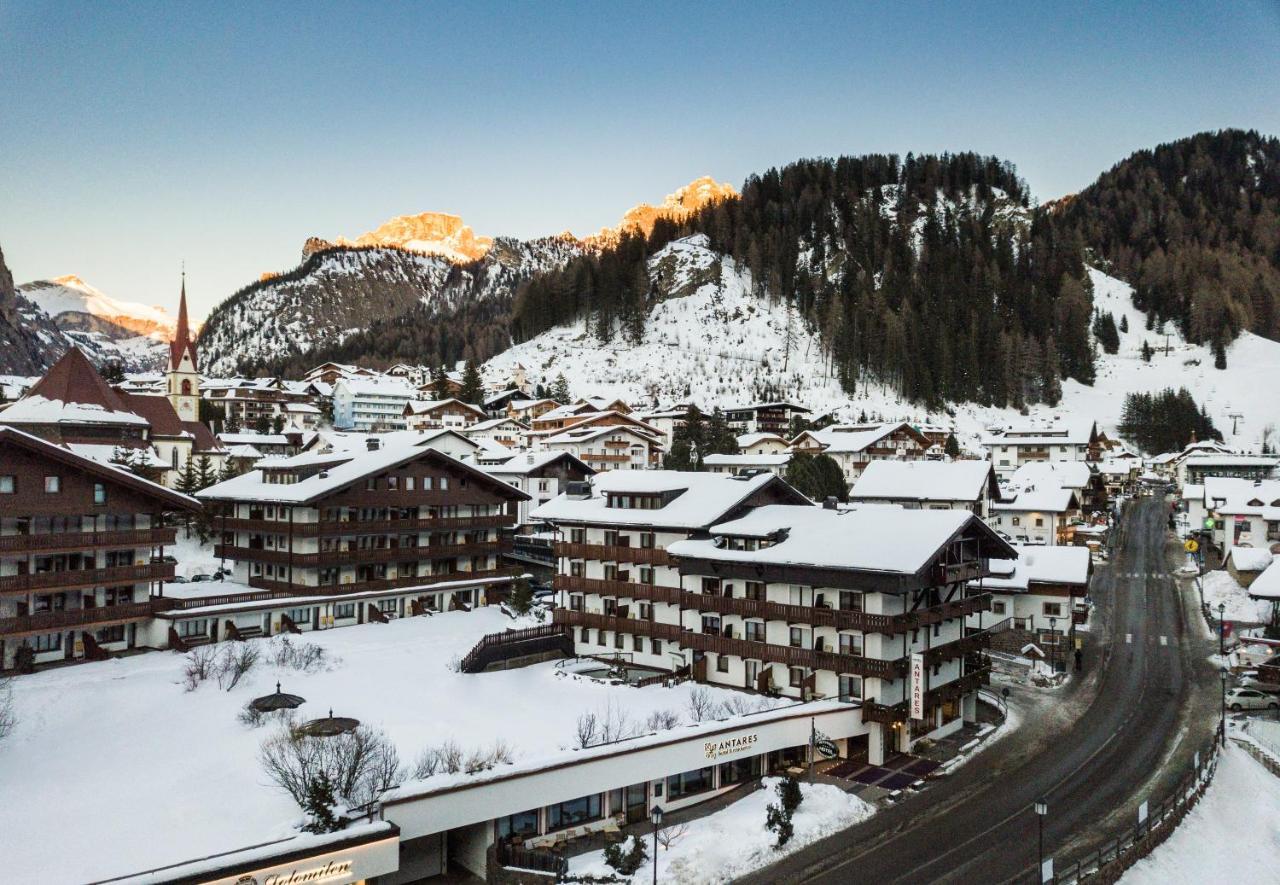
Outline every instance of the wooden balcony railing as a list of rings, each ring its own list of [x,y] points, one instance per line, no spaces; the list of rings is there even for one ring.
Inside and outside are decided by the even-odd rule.
[[[499,514],[485,516],[443,517],[358,521],[293,522],[291,530],[289,521],[277,520],[214,517],[211,524],[217,529],[288,535],[292,532],[293,537],[307,537],[376,534],[394,534],[510,527],[515,525],[515,516]]]
[[[979,631],[950,642],[934,646],[924,652],[926,665],[933,666],[961,657],[972,652],[978,651],[990,647],[990,635],[985,631]]]
[[[145,602],[91,608],[41,612],[22,616],[0,618],[0,636],[46,633],[55,631],[106,626],[149,618],[153,613],[153,604],[149,601]]]
[[[959,697],[987,683],[990,677],[990,667],[987,666],[967,673],[960,677],[928,691],[925,696],[925,709],[927,714],[936,704]],[[874,700],[864,700],[861,708],[864,722],[876,722],[888,724],[895,722],[906,722],[909,717],[909,704],[906,700],[892,705],[879,704]]]
[[[0,577],[0,593],[25,592],[40,590],[60,590],[169,580],[174,576],[174,565],[170,563],[150,563],[152,564],[91,569],[54,571]]]
[[[677,643],[681,642],[682,632],[679,625],[634,618],[625,618],[596,613],[582,612],[565,609],[556,609],[553,613],[553,623],[558,624],[608,630],[627,634],[647,636]]]
[[[554,585],[557,590],[598,594],[612,597],[625,598],[673,604],[680,604],[682,593],[678,588],[617,580],[595,579],[565,575],[557,575],[554,580]]]
[[[558,542],[556,546],[556,556],[562,557],[659,565],[672,565],[672,560],[663,548],[650,548],[629,546],[566,542]]]
[[[447,545],[436,545],[325,551],[310,553],[293,553],[291,557],[288,551],[263,549],[221,544],[215,544],[214,551],[216,556],[232,559],[285,564],[291,563],[296,567],[317,567],[330,565],[422,561],[463,556],[496,555],[501,552],[501,543],[496,541]]]
[[[991,594],[983,594],[907,613],[890,615],[754,600],[742,597],[726,597],[683,591],[679,603],[686,609],[793,623],[895,635],[927,625],[991,609]]]
[[[579,456],[585,462],[622,463],[627,463],[630,459],[630,455],[625,453],[584,453]]]
[[[476,582],[515,577],[524,572],[519,568],[499,568],[479,571],[460,571],[428,576],[417,576],[314,586],[267,579],[259,577],[250,577],[247,584],[255,589],[271,591],[282,596],[321,595],[337,595],[373,591],[394,590],[415,587],[424,587],[447,582]]]
[[[907,671],[905,659],[884,660],[834,652],[793,647],[700,633],[685,631],[680,640],[682,646],[698,650],[730,655],[817,670],[825,670],[885,679],[896,679]]]
[[[7,535],[0,538],[0,553],[16,552],[20,553],[117,547],[150,547],[173,544],[176,539],[176,529],[172,528],[143,529],[99,532],[73,532],[54,534]]]

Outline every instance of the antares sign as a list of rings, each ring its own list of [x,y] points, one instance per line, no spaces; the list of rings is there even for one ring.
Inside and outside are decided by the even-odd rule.
[[[758,738],[756,732],[715,741],[708,741],[704,743],[704,754],[709,761],[730,756],[750,750],[757,742]]]
[[[913,719],[923,719],[925,715],[925,689],[924,685],[925,673],[924,655],[920,653],[913,653],[910,658],[910,705],[909,716]]]

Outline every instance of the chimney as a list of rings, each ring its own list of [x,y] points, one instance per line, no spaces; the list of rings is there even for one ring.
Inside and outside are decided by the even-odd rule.
[[[380,439],[375,436],[371,436],[366,440],[367,450],[371,452],[380,450]]]

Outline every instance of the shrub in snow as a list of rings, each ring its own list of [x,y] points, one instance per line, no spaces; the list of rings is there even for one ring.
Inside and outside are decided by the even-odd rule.
[[[720,703],[719,715],[723,718],[745,715],[763,711],[771,706],[768,700],[743,694],[734,694]]]
[[[218,657],[217,646],[197,646],[185,655],[184,672],[184,687],[187,692],[193,691],[214,674]]]
[[[766,810],[766,828],[775,834],[776,838],[775,848],[780,849],[790,841],[794,832],[794,828],[792,820],[794,812],[803,799],[799,783],[792,777],[786,777],[777,784],[778,804],[771,803]]]
[[[283,726],[292,727],[296,726],[297,716],[296,711],[288,709],[264,712],[256,709],[247,703],[237,717],[240,722],[250,728],[259,728],[266,725],[275,723]]]
[[[293,643],[287,636],[278,635],[271,640],[267,659],[268,663],[278,668],[289,669],[305,673],[310,673],[328,669],[333,663],[324,647],[304,642]]]
[[[333,811],[336,803],[332,784],[325,773],[321,772],[311,784],[302,808],[310,819],[303,829],[312,833],[324,833],[335,832],[342,828],[342,824]]]
[[[697,686],[690,691],[687,704],[690,717],[695,724],[714,717],[716,710],[716,705],[709,690],[702,686]]]
[[[576,728],[576,740],[578,748],[585,748],[635,737],[642,733],[640,725],[631,719],[630,714],[611,698],[602,713],[585,712],[578,717]]]
[[[6,677],[0,677],[0,740],[4,739],[13,729],[17,721],[13,698],[11,680]]]
[[[462,657],[455,655],[447,662],[446,667],[448,671],[455,673],[462,673]]]
[[[645,730],[650,732],[668,730],[674,728],[680,724],[681,718],[679,713],[671,710],[658,710],[651,713],[646,720],[645,725]]]
[[[466,755],[457,741],[449,740],[437,747],[428,748],[421,753],[414,764],[412,775],[415,779],[424,779],[437,774],[452,774],[462,772],[473,774],[491,769],[500,764],[510,764],[514,757],[513,747],[500,737],[487,749],[479,748]]]
[[[243,677],[255,667],[261,655],[261,647],[256,643],[237,642],[224,644],[222,652],[217,659],[214,670],[219,687],[227,691],[231,690],[241,681]]]
[[[647,850],[643,840],[635,836],[630,836],[625,842],[609,844],[604,850],[605,863],[623,876],[632,876],[647,859]]]
[[[352,807],[364,805],[403,780],[403,770],[396,749],[384,733],[363,724],[350,733],[327,737],[311,737],[285,725],[261,745],[260,760],[267,775],[304,809],[320,776],[327,778],[337,801]]]
[[[528,580],[517,580],[506,605],[518,616],[526,615],[533,606],[533,595]]]

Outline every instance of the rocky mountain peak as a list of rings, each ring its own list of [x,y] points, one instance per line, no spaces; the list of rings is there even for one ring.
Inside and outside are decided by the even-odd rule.
[[[632,230],[648,235],[659,217],[679,221],[707,205],[739,196],[735,188],[728,183],[718,182],[711,176],[703,176],[667,195],[659,205],[641,203],[628,210],[616,227],[602,229],[599,233],[584,238],[583,242],[589,245],[606,245],[617,240],[622,232]]]

